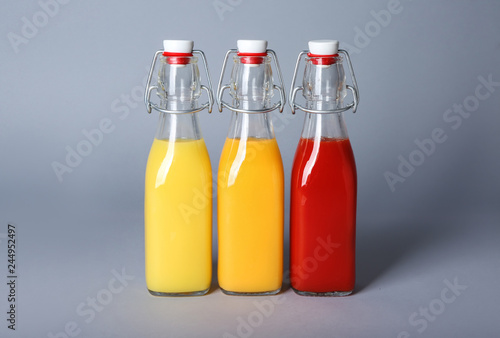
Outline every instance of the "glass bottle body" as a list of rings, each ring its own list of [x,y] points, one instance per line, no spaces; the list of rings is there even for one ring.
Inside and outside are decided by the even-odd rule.
[[[197,113],[178,114],[174,113],[160,113],[160,120],[147,163],[145,183],[145,233],[146,283],[151,294],[161,296],[203,295],[209,291],[212,274],[212,174],[209,156],[200,129]],[[197,103],[199,83],[197,75],[197,68],[178,67],[174,70],[165,62],[159,72],[159,96],[164,99],[161,104],[163,108],[171,110],[188,110],[197,108]]]
[[[355,279],[355,241],[357,178],[355,161],[342,113],[306,113],[303,130],[296,152],[292,170],[291,191],[290,238],[290,250],[291,282],[293,290],[301,295],[324,296],[345,296],[353,292]],[[344,84],[329,78],[329,85],[324,84],[325,80],[305,76],[304,83],[313,83],[305,94],[308,109],[321,110],[334,110],[342,105],[343,94],[334,88],[342,88]],[[334,79],[342,79],[342,75],[337,75]],[[334,95],[325,95],[329,92]],[[322,68],[315,71],[321,72]]]
[[[218,173],[218,278],[219,284],[224,293],[235,295],[258,295],[275,294],[280,291],[282,283],[283,259],[284,174],[281,156],[274,134],[270,113],[249,113],[233,112],[229,132],[220,159]],[[257,110],[269,107],[272,84],[269,65],[258,66],[238,63],[232,71],[232,94],[235,107],[247,110]]]

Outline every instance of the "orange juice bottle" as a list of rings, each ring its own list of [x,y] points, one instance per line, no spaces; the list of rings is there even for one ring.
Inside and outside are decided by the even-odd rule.
[[[145,101],[149,112],[154,109],[160,112],[160,121],[147,163],[145,183],[145,262],[147,287],[150,293],[156,296],[202,295],[208,292],[211,283],[212,271],[212,175],[209,157],[200,129],[197,112],[205,108],[211,109],[213,99],[210,89],[200,84],[200,78],[195,54],[199,54],[205,62],[203,53],[192,50],[194,42],[181,40],[164,40],[164,51],[157,52],[153,61],[146,88]],[[208,89],[209,103],[199,106],[198,101],[202,89]],[[158,82],[156,86],[150,85],[155,65],[159,63]],[[154,88],[159,98],[159,103],[153,103],[150,96]]]
[[[219,163],[218,174],[218,277],[219,285],[224,293],[234,295],[265,295],[278,293],[281,289],[283,269],[283,224],[284,202],[284,181],[282,160],[274,134],[270,112],[279,107],[281,111],[285,102],[282,81],[280,87],[273,84],[270,55],[274,56],[275,64],[281,77],[276,57],[273,51],[267,49],[267,40],[238,40],[238,50],[231,50],[227,53],[219,83],[218,93],[220,110],[225,107],[233,111],[229,130]],[[224,75],[225,65],[230,54],[235,54],[230,85],[221,86]],[[271,101],[274,87],[281,91],[281,102],[273,105]],[[223,101],[223,91],[229,87],[233,104],[228,104]]]

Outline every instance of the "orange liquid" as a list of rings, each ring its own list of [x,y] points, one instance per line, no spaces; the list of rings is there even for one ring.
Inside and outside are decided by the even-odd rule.
[[[244,142],[237,139],[227,139],[222,152],[219,166],[218,179],[218,238],[219,242],[218,275],[219,284],[222,289],[231,293],[274,293],[280,290],[282,282],[283,258],[283,228],[284,182],[281,156],[275,139],[262,139],[250,138]]]

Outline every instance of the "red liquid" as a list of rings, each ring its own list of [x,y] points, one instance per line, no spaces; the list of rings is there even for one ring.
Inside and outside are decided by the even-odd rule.
[[[357,180],[355,162],[349,139],[323,138],[317,141],[301,138],[295,155],[292,173],[291,189],[290,246],[291,284],[295,290],[315,293],[334,292],[346,292],[354,289],[355,273],[355,232]]]

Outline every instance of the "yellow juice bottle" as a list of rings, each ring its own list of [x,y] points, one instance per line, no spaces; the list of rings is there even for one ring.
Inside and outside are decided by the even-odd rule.
[[[201,134],[197,112],[208,106],[211,110],[212,96],[209,91],[209,103],[200,107],[197,101],[201,94],[201,87],[197,65],[197,59],[193,54],[193,41],[165,40],[163,55],[156,53],[148,80],[145,97],[148,110],[154,109],[160,112],[160,122],[149,155],[145,178],[145,268],[147,288],[151,294],[158,296],[170,296],[203,295],[209,291],[212,277],[212,178],[211,166],[206,146]],[[160,63],[156,87],[150,87],[152,76],[156,63]],[[150,93],[154,88],[161,100],[158,104],[151,102]]]
[[[267,49],[267,42],[262,40],[239,40],[231,78],[231,85],[225,87],[230,89],[234,104],[218,103],[233,110],[229,133],[220,158],[218,174],[218,284],[224,293],[232,295],[266,295],[278,293],[281,289],[283,269],[283,224],[284,202],[284,180],[282,160],[274,134],[270,112],[280,105],[271,106],[273,83],[269,53],[273,52]],[[223,94],[219,88],[219,98]]]

